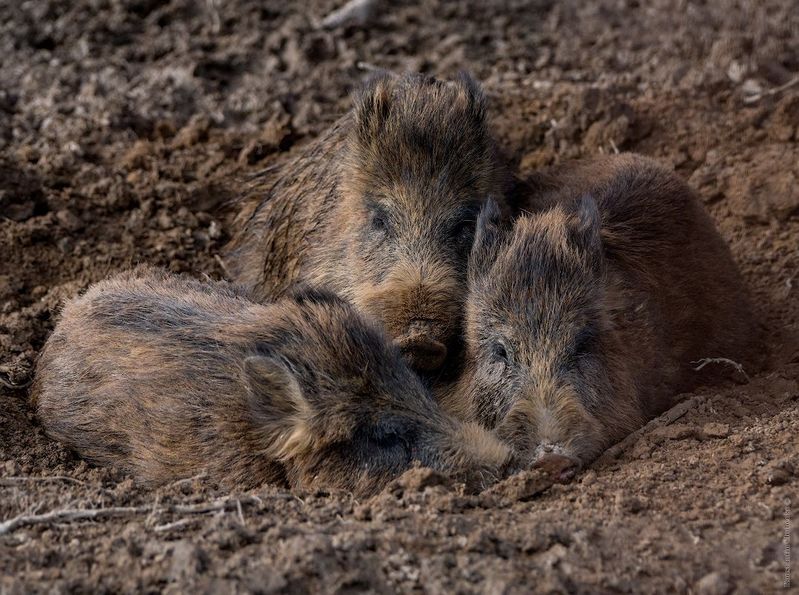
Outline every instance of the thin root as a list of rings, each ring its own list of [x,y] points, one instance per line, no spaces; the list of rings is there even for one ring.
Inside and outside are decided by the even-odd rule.
[[[24,526],[45,525],[73,522],[87,520],[97,520],[113,518],[133,518],[145,515],[152,515],[158,507],[157,503],[151,506],[131,507],[114,507],[90,509],[63,509],[37,515],[20,515],[0,523],[0,536],[11,533]],[[244,505],[256,505],[262,500],[252,497],[234,498],[230,497],[193,505],[184,505],[162,506],[158,509],[158,513],[169,513],[179,515],[187,515],[204,514],[227,509],[234,506],[238,508]]]
[[[647,433],[656,428],[670,425],[682,417],[690,410],[694,408],[705,397],[697,396],[679,403],[642,427],[627,436],[619,442],[606,450],[597,460],[594,466],[601,466],[620,457],[622,453],[635,444],[643,434]]]
[[[750,104],[755,103],[764,97],[775,95],[796,85],[799,85],[799,75],[790,80],[784,84],[774,88],[766,90],[743,99],[743,103]]]
[[[0,376],[0,385],[1,385],[12,390],[21,390],[27,388],[32,384],[33,380],[34,379],[30,378],[26,382],[17,384],[12,382],[8,379],[1,375]]]
[[[743,375],[747,382],[749,382],[750,378],[745,371],[741,364],[730,359],[721,357],[714,358],[704,358],[690,363],[699,365],[693,369],[699,371],[709,364],[725,364],[730,366]]]

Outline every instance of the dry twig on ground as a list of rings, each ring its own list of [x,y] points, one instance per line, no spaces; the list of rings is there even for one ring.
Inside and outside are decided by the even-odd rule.
[[[113,518],[131,518],[152,514],[157,510],[159,514],[189,515],[204,514],[229,509],[238,513],[243,520],[242,506],[258,506],[263,503],[262,497],[248,496],[241,497],[226,497],[208,502],[190,505],[167,505],[159,508],[158,504],[134,507],[111,507],[91,509],[64,509],[41,514],[21,515],[12,518],[0,523],[0,536],[11,533],[22,527],[35,525],[65,523],[87,520],[99,520]],[[276,494],[272,497],[279,499],[289,499],[294,497],[289,494]],[[178,520],[170,525],[177,525]]]
[[[730,359],[721,357],[716,357],[714,358],[704,358],[690,363],[699,365],[693,369],[699,371],[709,364],[724,364],[732,367],[741,374],[742,374],[748,383],[750,379],[741,364]]]
[[[597,460],[593,466],[601,466],[611,462],[619,457],[624,451],[637,442],[642,435],[656,428],[670,425],[679,419],[705,398],[701,396],[697,396],[681,402],[626,437],[616,444],[607,449]]]

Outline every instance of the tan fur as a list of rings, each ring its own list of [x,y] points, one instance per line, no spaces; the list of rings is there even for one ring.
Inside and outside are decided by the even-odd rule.
[[[466,318],[467,367],[458,387],[445,396],[444,407],[477,420],[511,442],[529,464],[537,462],[545,451],[583,463],[672,404],[675,396],[702,383],[719,381],[724,375],[694,371],[696,359],[722,356],[742,363],[750,372],[760,368],[759,331],[744,288],[730,254],[693,192],[675,175],[640,155],[621,155],[568,164],[539,175],[529,200],[529,215],[518,218],[512,231],[505,233],[487,213],[482,214],[475,243]]]
[[[375,78],[356,96],[354,108],[301,153],[282,166],[271,179],[260,179],[243,205],[226,258],[235,280],[245,285],[258,300],[274,299],[297,282],[328,286],[383,322],[417,369],[434,372],[457,357],[468,256],[476,213],[490,195],[502,205],[511,179],[499,161],[485,118],[485,101],[477,85],[467,77],[448,83],[419,75],[383,76]]]
[[[68,301],[38,363],[32,399],[47,434],[63,442],[92,462],[122,466],[144,483],[158,484],[207,472],[210,480],[240,489],[275,481],[297,487],[328,486],[368,494],[418,461],[458,477],[476,490],[503,473],[510,454],[488,431],[468,428],[443,413],[379,328],[358,314],[352,306],[329,292],[305,289],[270,304],[253,303],[241,289],[222,283],[205,283],[143,267],[93,285],[84,295]]]

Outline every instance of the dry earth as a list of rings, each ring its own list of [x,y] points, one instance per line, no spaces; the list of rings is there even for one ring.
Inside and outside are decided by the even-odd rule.
[[[447,76],[467,68],[486,84],[499,141],[523,173],[565,158],[623,149],[659,157],[697,187],[739,262],[769,335],[770,368],[749,381],[690,394],[682,416],[655,423],[569,485],[549,486],[534,474],[517,477],[481,496],[465,496],[448,479],[414,469],[369,502],[322,492],[291,495],[271,486],[250,494],[223,494],[199,477],[152,493],[112,470],[92,468],[44,436],[26,403],[26,391],[0,386],[0,592],[357,592],[633,592],[756,593],[782,590],[786,577],[787,516],[796,515],[799,455],[799,11],[794,0],[633,0],[383,1],[369,26],[322,30],[318,24],[341,0],[296,3],[253,0],[74,0],[0,2],[0,373],[10,382],[26,382],[63,299],[131,262],[152,262],[199,275],[222,276],[216,256],[229,234],[230,202],[253,172],[269,167],[312,138],[348,106],[348,93],[371,65]],[[97,518],[10,527],[2,522],[23,515],[111,507]]]

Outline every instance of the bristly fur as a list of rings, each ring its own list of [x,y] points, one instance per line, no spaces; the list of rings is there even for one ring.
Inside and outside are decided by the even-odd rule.
[[[728,249],[692,190],[673,173],[648,159],[633,155],[618,155],[564,165],[538,176],[528,215],[519,218],[510,232],[477,229],[466,314],[467,365],[459,387],[449,398],[448,408],[475,418],[513,444],[529,463],[534,463],[544,445],[581,462],[588,462],[605,448],[669,406],[677,394],[719,378],[695,372],[692,361],[716,355],[744,362],[749,370],[760,367],[759,332],[746,292]]]
[[[143,266],[93,285],[85,294],[68,302],[38,362],[32,398],[47,434],[61,441],[92,462],[119,465],[143,482],[155,485],[207,472],[209,480],[240,489],[271,483],[342,488],[363,494],[375,490],[410,466],[413,459],[462,478],[476,490],[484,477],[500,475],[509,456],[509,449],[484,429],[473,429],[443,414],[380,327],[361,316],[347,301],[325,290],[306,288],[271,304],[255,304],[239,288],[223,283],[204,283]]]
[[[283,295],[295,282],[328,286],[380,321],[418,369],[433,371],[443,367],[445,359],[457,356],[468,253],[477,212],[488,196],[494,196],[504,217],[507,213],[504,197],[511,179],[499,158],[486,121],[486,100],[477,83],[465,74],[450,83],[414,73],[398,77],[386,73],[374,76],[355,96],[353,109],[279,170],[279,180],[261,180],[251,192],[250,205],[243,206],[226,258],[231,274],[263,301]]]

